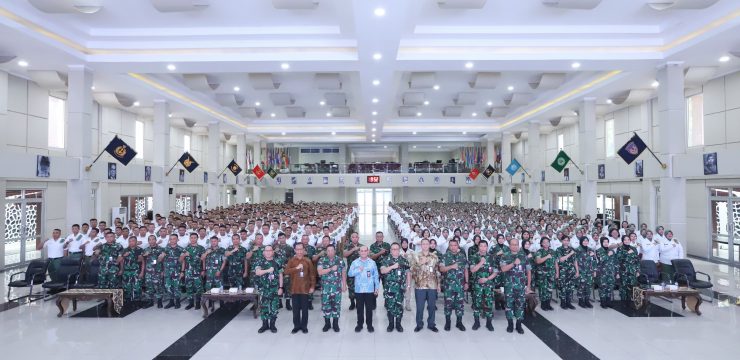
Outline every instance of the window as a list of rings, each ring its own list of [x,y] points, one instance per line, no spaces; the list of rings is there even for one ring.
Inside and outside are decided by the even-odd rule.
[[[703,94],[699,94],[691,96],[686,99],[687,136],[687,144],[689,147],[696,146],[703,146]]]
[[[615,148],[614,141],[615,141],[614,119],[609,119],[605,121],[605,154],[607,158],[615,156]]]
[[[144,158],[143,154],[144,140],[144,125],[142,121],[136,121],[135,128],[135,149],[137,152],[136,158],[142,159]]]
[[[574,199],[573,195],[562,195],[556,194],[556,199],[557,209],[560,210],[565,211],[569,213],[573,212],[574,206]]]
[[[65,148],[65,100],[49,96],[49,108],[48,131],[48,146],[54,148]]]
[[[183,147],[185,152],[190,152],[191,150],[191,136],[189,135],[184,135],[183,140]]]
[[[562,134],[558,134],[557,137],[557,146],[558,150],[563,150],[564,148],[564,135]]]

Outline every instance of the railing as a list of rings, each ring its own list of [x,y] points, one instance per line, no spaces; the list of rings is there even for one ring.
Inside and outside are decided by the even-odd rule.
[[[300,174],[362,174],[385,173],[400,173],[404,172],[400,163],[357,163],[347,164],[325,163],[304,163],[302,164],[291,164],[288,169],[283,169],[277,170],[281,173]],[[418,162],[409,164],[407,172],[410,173],[469,173],[472,169],[464,164],[452,163],[440,163]],[[485,169],[480,165],[475,165],[481,172]]]

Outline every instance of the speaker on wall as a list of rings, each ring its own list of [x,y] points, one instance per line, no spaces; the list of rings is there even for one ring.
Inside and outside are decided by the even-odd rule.
[[[581,187],[579,184],[576,189],[577,191],[577,193],[581,193]]]
[[[171,186],[169,189],[169,195],[172,195],[173,194],[173,190],[174,190]]]
[[[511,194],[517,194],[517,190],[516,188],[512,188],[511,190]]]
[[[231,194],[234,195],[238,194],[237,193],[237,190],[233,189],[235,190],[232,190]]]

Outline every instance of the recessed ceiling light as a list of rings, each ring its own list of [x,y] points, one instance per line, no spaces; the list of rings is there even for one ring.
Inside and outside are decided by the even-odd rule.
[[[416,115],[418,117],[422,116],[422,113],[421,112],[417,112]]]
[[[605,101],[609,104],[613,104],[613,100],[612,99],[608,99]]]
[[[133,104],[134,107],[136,107],[140,106],[140,102],[139,101],[135,101]]]
[[[370,140],[374,143],[375,143],[375,139]]]
[[[384,145],[384,149],[387,149],[387,145]]]
[[[488,101],[487,104],[487,106],[492,106],[493,104],[493,102],[492,101]]]
[[[282,63],[281,65],[281,69],[286,70],[288,70],[290,68],[290,64],[286,63]]]
[[[169,113],[168,116],[170,118],[172,118],[173,114],[174,113]]]
[[[372,114],[373,116],[377,116],[378,112],[377,111],[373,111]]]
[[[439,145],[436,147],[439,149],[442,147]]]
[[[651,87],[655,88],[659,87],[660,83],[656,80],[651,83]]]
[[[435,84],[433,87],[434,90],[439,90],[440,88],[440,86]]]
[[[472,112],[472,115],[473,117],[477,117],[478,114],[474,112],[473,114]]]
[[[378,123],[377,122],[376,120],[372,120],[372,124],[374,125]]]
[[[236,86],[232,89],[236,92],[239,92],[240,91],[240,87],[239,86]]]
[[[95,91],[94,90],[96,89],[94,85],[92,87],[91,85],[91,90]]]
[[[286,132],[281,132],[281,135],[285,136],[286,134]]]
[[[371,137],[375,138],[376,135],[374,134],[372,134]]]
[[[173,64],[168,64],[167,66],[167,70],[171,71],[175,71],[176,70],[176,66]]]
[[[465,131],[462,132],[463,135],[467,135],[467,132]]]
[[[377,79],[376,79],[372,81],[372,83],[375,87],[376,86],[380,85],[380,81]]]
[[[730,61],[730,57],[726,55],[719,57],[719,62],[726,62]]]
[[[333,131],[332,130],[331,135],[336,135],[336,133],[337,132]]]
[[[258,100],[256,103],[255,101],[255,106],[260,106],[261,104]]]
[[[381,60],[382,58],[382,54],[380,53],[374,53],[373,55],[373,59],[376,60]]]
[[[274,118],[275,116],[276,118],[276,114],[275,113],[271,113],[270,116]]]
[[[464,64],[465,68],[470,69],[471,69],[475,66],[474,65],[472,62],[468,62]]]
[[[17,62],[18,66],[23,67],[28,67],[29,65],[27,61],[24,60],[20,60]]]
[[[415,149],[418,147],[415,145],[412,147]]]
[[[380,7],[374,9],[374,15],[378,17],[382,17],[385,16],[386,12],[386,11],[384,8]]]
[[[413,130],[412,135],[416,135],[417,133],[418,132],[414,131]]]
[[[577,69],[580,68],[581,64],[578,62],[573,62],[571,65],[571,66],[573,69]]]
[[[423,104],[426,106],[427,106],[431,103],[427,100],[425,100]]]
[[[324,102],[323,100],[319,102],[320,106],[324,106],[325,104],[325,100]]]
[[[507,87],[508,92],[509,91],[513,91],[514,90],[514,86],[511,86],[511,85]]]
[[[376,98],[373,98],[372,101],[372,103],[377,103],[380,101]]]
[[[332,117],[332,113],[331,112],[327,112],[326,115],[328,117]]]
[[[372,128],[372,131],[375,132],[376,130],[376,128]]]

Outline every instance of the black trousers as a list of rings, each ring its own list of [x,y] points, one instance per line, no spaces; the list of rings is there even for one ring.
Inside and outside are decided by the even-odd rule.
[[[357,322],[357,326],[362,326],[364,321],[368,326],[372,326],[372,319],[373,315],[372,312],[375,308],[376,304],[376,298],[374,293],[356,293],[355,296],[356,300]]]
[[[309,294],[294,294],[290,297],[292,298],[293,314],[293,320],[294,328],[299,329],[307,329],[308,316],[308,312]]]

